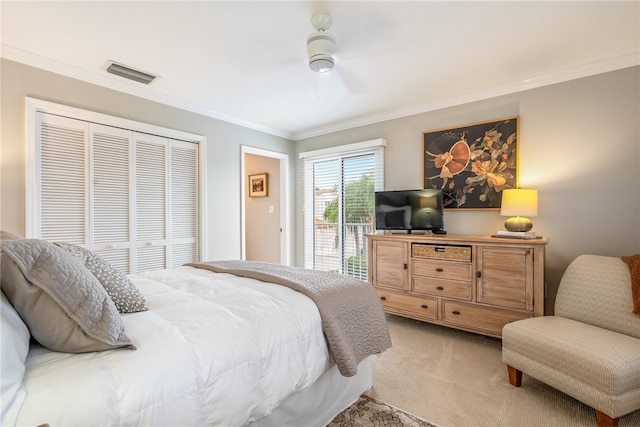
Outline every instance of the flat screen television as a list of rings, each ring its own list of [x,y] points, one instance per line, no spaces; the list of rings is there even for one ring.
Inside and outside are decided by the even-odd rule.
[[[426,189],[421,190],[375,191],[375,208],[376,230],[387,230],[391,231],[398,230],[405,231],[409,234],[417,230],[421,231],[444,232],[443,194],[440,189]]]

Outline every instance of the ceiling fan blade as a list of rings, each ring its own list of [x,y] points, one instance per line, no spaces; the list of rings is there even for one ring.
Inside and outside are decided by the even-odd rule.
[[[366,81],[361,77],[350,71],[346,64],[338,61],[334,70],[336,83],[342,85],[349,94],[356,95],[364,93],[367,89]]]
[[[364,82],[352,73],[344,69],[342,69],[337,65],[332,71],[324,73],[314,73],[311,76],[310,88],[309,92],[312,99],[337,99],[360,94],[365,92],[366,86]]]

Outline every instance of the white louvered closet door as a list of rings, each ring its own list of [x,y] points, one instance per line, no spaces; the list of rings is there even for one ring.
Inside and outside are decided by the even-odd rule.
[[[166,139],[152,135],[136,134],[134,138],[135,144],[135,222],[136,249],[135,271],[162,269],[167,267],[167,209],[168,203],[167,168],[168,146]]]
[[[196,144],[151,135],[135,134],[136,204],[136,271],[174,267],[198,259],[197,243],[198,233],[198,153]]]
[[[131,271],[131,184],[132,132],[127,130],[92,123],[90,140],[91,208],[92,216],[90,249],[122,271],[127,272]]]
[[[35,236],[46,240],[72,242],[94,251],[126,274],[146,270],[170,268],[198,260],[199,220],[199,150],[197,144],[127,130],[44,113],[37,113],[34,179]]]
[[[88,146],[89,124],[82,121],[39,113],[37,117],[37,142],[35,158],[39,165],[37,178],[40,190],[35,196],[37,200],[34,204],[39,212],[38,233],[41,238],[53,241],[64,241],[84,245],[88,240],[89,226],[87,213],[89,209],[87,196],[88,190]]]
[[[199,217],[198,156],[197,145],[175,140],[170,140],[170,180],[170,190],[169,194],[170,200],[170,216],[169,227],[171,242],[169,249],[170,266],[174,267],[198,259],[198,252],[197,247],[199,226],[198,221]]]

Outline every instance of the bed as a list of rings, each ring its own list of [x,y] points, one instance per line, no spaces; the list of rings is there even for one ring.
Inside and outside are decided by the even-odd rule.
[[[379,299],[368,283],[344,276],[270,264],[234,261],[191,265],[124,276],[94,254],[77,246],[25,239],[2,241],[2,402],[1,425],[100,426],[174,425],[187,426],[323,426],[373,385],[371,358],[391,345]],[[322,283],[298,290],[306,279]],[[94,324],[85,325],[83,316],[95,316]],[[84,336],[59,338],[70,330]],[[103,328],[104,319],[111,319],[116,327]],[[50,282],[63,283],[59,288],[47,289]],[[49,297],[48,306],[40,307],[40,299]],[[115,281],[125,288],[109,289]],[[74,301],[65,308],[68,293]],[[40,296],[21,295],[33,291]],[[342,329],[340,323],[352,324]]]

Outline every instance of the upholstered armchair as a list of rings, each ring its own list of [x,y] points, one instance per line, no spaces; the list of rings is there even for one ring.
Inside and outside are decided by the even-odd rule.
[[[632,293],[630,267],[619,258],[591,255],[581,255],[570,264],[561,280],[556,299],[554,316],[535,317],[510,323],[504,327],[502,337],[502,359],[507,365],[509,382],[516,387],[521,386],[523,372],[565,393],[595,409],[598,426],[616,426],[619,417],[640,409],[640,317],[633,314],[634,304]]]

